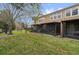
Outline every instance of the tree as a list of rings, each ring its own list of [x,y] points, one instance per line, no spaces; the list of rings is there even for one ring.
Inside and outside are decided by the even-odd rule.
[[[7,4],[3,4],[4,8],[4,9],[8,11],[8,13],[6,13],[7,17],[7,22],[9,25],[9,34],[12,34],[12,29],[15,22],[17,20],[24,17],[31,17],[31,18],[38,15],[40,10],[40,4],[34,3],[25,3],[27,4],[21,3],[9,3]]]
[[[39,15],[32,17],[32,19],[34,22],[35,25],[38,19],[39,21]]]
[[[8,27],[9,27],[7,23],[7,14],[6,16],[7,11],[5,10],[0,10],[0,25],[1,23],[0,27],[4,33],[5,32],[7,35],[8,31]]]

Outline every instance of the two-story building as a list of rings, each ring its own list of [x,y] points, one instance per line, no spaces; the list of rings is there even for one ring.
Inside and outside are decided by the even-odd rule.
[[[39,20],[37,20],[36,24],[33,24],[33,27],[35,31],[40,32],[52,34],[57,35],[66,36],[79,38],[79,4],[74,4],[76,5],[70,6],[69,7],[56,11],[49,14],[45,15],[39,17]]]

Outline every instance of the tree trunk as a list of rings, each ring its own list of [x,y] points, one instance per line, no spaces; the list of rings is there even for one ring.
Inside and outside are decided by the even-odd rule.
[[[12,33],[12,29],[10,27],[9,31],[9,35],[10,35],[14,34]]]
[[[13,34],[12,31],[12,24],[10,24],[9,27],[9,33],[7,34],[12,35]]]

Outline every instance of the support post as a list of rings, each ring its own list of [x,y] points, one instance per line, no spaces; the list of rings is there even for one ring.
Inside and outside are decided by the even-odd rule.
[[[46,30],[46,24],[43,24],[43,31],[45,34]]]
[[[62,38],[64,35],[64,26],[63,22],[61,22],[60,27],[60,34]]]
[[[55,33],[54,33],[56,36],[56,23],[55,26]]]

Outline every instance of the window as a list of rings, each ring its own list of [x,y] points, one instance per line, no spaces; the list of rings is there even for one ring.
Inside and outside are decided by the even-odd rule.
[[[79,31],[79,22],[74,24],[75,28],[75,31]]]
[[[56,13],[53,18],[56,19],[61,18],[62,14],[60,13]]]
[[[53,17],[50,18],[53,19]]]
[[[71,15],[70,10],[68,11],[66,11],[66,16],[70,16]]]
[[[61,15],[59,13],[58,18],[61,18]]]
[[[51,19],[53,19],[53,16],[50,16]]]
[[[78,9],[74,9],[76,10],[72,10],[72,15],[77,15],[78,13]]]
[[[58,17],[54,16],[54,20],[55,19]]]

